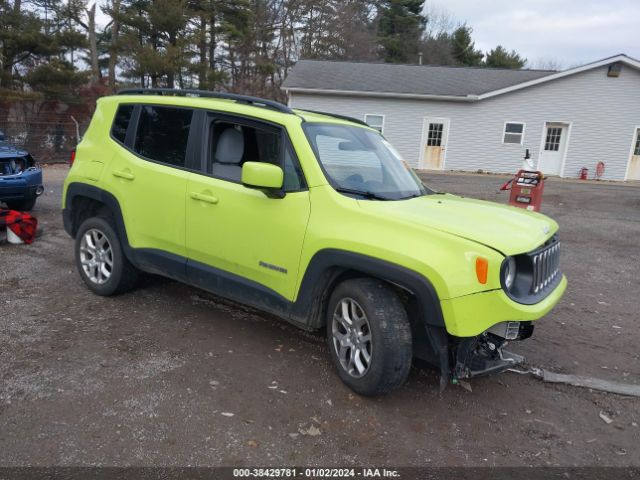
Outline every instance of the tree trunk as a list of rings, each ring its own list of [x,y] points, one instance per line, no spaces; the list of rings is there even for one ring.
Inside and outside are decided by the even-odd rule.
[[[216,28],[215,24],[216,20],[216,13],[214,0],[211,0],[210,7],[211,5],[210,31],[209,54],[209,67],[213,73],[216,69],[215,51],[217,46],[216,39]]]
[[[88,20],[88,32],[92,75],[91,84],[94,85],[98,83],[100,78],[100,71],[98,61],[98,57],[96,33],[95,15],[96,13],[96,5],[95,3],[87,10]]]
[[[199,65],[198,72],[199,88],[203,89],[203,88],[207,87],[207,80],[206,76],[207,70],[207,39],[206,35],[207,27],[207,23],[206,19],[203,14],[200,18],[199,45]]]
[[[115,91],[116,77],[116,67],[118,59],[118,41],[120,26],[119,20],[120,8],[120,0],[113,0],[112,7],[112,19],[111,42],[109,50],[110,55],[109,59],[108,74],[108,81],[109,89],[113,92]]]
[[[167,74],[167,86],[172,89],[175,88],[175,76],[176,72],[174,69],[175,65],[170,65]],[[177,50],[177,38],[176,33],[169,33],[169,42],[172,47],[174,52],[178,51]],[[181,68],[178,66],[178,74]]]

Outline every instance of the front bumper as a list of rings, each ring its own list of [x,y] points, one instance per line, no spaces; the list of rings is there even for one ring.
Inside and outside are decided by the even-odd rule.
[[[36,197],[43,192],[42,170],[38,169],[28,170],[16,175],[0,176],[0,201],[15,201],[28,200]]]
[[[37,186],[17,188],[12,187],[6,188],[0,188],[0,201],[18,201],[29,200],[35,198],[41,194],[43,189],[42,185]]]
[[[519,321],[524,322],[537,320],[549,313],[562,297],[567,287],[567,278],[563,276],[557,287],[538,303],[530,305],[519,304],[509,298],[503,290],[494,290],[441,301],[441,305],[446,327],[447,333],[456,337],[476,337],[498,323],[512,321]]]
[[[504,339],[490,333],[486,333],[477,337],[458,339],[452,346],[451,351],[453,358],[453,378],[462,379],[486,375],[493,373],[498,373],[519,364],[524,362],[524,357],[502,349],[508,342]],[[529,328],[529,336],[534,329]]]

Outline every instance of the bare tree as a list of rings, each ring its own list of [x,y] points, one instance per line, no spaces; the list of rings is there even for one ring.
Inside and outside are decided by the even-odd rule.
[[[539,58],[533,62],[528,62],[527,67],[533,69],[546,70],[559,71],[563,69],[563,65],[561,61],[549,57],[545,58]]]

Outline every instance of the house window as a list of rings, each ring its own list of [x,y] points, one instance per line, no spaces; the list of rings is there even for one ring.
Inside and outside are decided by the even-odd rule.
[[[640,156],[640,128],[637,132],[636,137],[636,141],[634,151],[634,156]]]
[[[547,135],[545,140],[545,144],[544,151],[559,151],[560,141],[561,143],[562,127],[551,127],[547,129]]]
[[[436,147],[442,146],[442,141],[443,129],[444,125],[441,123],[429,123],[429,127],[427,141],[427,146],[438,146]]]
[[[503,136],[503,144],[522,144],[524,135],[525,125],[524,123],[516,122],[506,122],[505,124]]]
[[[365,122],[371,127],[377,130],[381,133],[383,133],[384,123],[384,115],[380,115],[366,114],[365,117]]]

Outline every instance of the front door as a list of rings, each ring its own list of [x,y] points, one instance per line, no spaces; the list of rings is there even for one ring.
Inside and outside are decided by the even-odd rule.
[[[449,119],[441,118],[427,118],[424,123],[423,132],[423,143],[420,164],[421,169],[443,170],[444,165],[444,157],[448,135]]]
[[[567,146],[568,127],[566,124],[554,123],[548,123],[545,125],[544,140],[539,158],[538,169],[546,175],[560,175],[561,173],[563,160]]]
[[[205,171],[200,174],[192,174],[187,184],[186,195],[186,241],[189,260],[189,272],[192,282],[204,288],[224,291],[233,297],[246,295],[249,290],[254,298],[266,289],[291,301],[294,296],[302,247],[310,212],[309,192],[305,185],[297,160],[284,130],[276,126],[238,117],[212,115],[209,120]],[[284,187],[286,194],[283,198],[269,196],[262,191],[246,187],[241,182],[242,164],[248,161],[273,163],[283,167],[285,174]],[[228,291],[232,282],[245,292]],[[214,281],[217,285],[206,285]]]
[[[637,129],[636,132],[632,150],[632,155],[630,160],[629,169],[627,177],[628,180],[640,180],[640,129]]]

